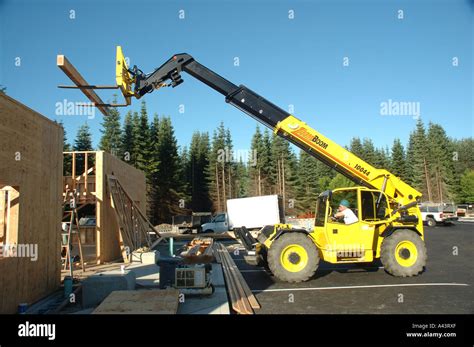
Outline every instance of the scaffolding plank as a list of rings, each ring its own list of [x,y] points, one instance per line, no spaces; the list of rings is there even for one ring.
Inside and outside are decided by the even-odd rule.
[[[63,55],[57,55],[57,65],[71,80],[76,86],[80,86],[89,85],[86,81],[82,76],[67,58]],[[97,95],[93,89],[80,89],[83,93],[92,103],[97,104],[105,104],[98,95]],[[108,107],[102,106],[96,106],[100,111],[103,115],[107,116],[109,115],[108,111]]]

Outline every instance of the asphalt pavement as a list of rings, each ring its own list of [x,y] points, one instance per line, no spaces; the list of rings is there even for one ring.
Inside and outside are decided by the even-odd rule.
[[[378,263],[368,266],[349,264],[336,265],[322,262],[314,277],[307,282],[294,284],[279,281],[264,268],[246,264],[242,256],[242,252],[238,255],[231,253],[249,286],[256,296],[262,307],[257,313],[266,314],[332,314],[339,313],[364,314],[369,313],[406,314],[474,314],[473,268],[474,240],[474,223],[457,223],[450,226],[425,227],[425,238],[428,254],[427,264],[424,272],[415,277],[407,278],[393,277],[384,271],[382,264]]]

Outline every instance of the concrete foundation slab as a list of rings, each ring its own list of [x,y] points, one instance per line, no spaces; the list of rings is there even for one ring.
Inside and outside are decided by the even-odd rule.
[[[160,274],[160,267],[155,264],[149,264],[133,263],[125,268],[134,272],[136,277],[136,284],[141,287],[153,288],[157,288],[159,286]]]
[[[82,302],[83,308],[87,308],[96,306],[102,302],[112,291],[123,290],[135,290],[136,278],[134,271],[126,270],[122,273],[122,270],[113,270],[95,274],[90,276],[82,282]]]

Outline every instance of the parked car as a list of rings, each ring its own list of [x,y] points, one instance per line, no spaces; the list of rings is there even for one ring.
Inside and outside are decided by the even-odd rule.
[[[194,212],[190,215],[176,215],[172,217],[172,227],[174,231],[179,234],[192,233],[194,232],[198,233],[202,232],[202,225],[211,221],[211,212]]]
[[[474,216],[474,203],[463,203],[458,205],[457,206],[457,216],[460,217],[473,218]]]
[[[423,221],[425,223],[429,226],[432,227],[436,226],[438,223],[447,224],[451,223],[458,220],[454,205],[450,204],[445,204],[441,203],[439,204],[421,204],[420,209]]]
[[[79,224],[82,228],[82,226],[86,227],[91,226],[96,226],[96,217],[94,216],[87,216],[85,217],[81,217],[79,221]]]
[[[462,204],[457,206],[457,215],[458,217],[462,217],[466,216],[468,208],[468,205]]]

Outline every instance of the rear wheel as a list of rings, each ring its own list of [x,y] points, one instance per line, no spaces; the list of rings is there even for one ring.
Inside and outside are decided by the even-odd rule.
[[[428,226],[431,227],[437,226],[436,225],[436,221],[435,219],[431,217],[427,217],[426,221]]]
[[[299,282],[306,281],[314,275],[319,263],[319,258],[318,249],[310,238],[303,233],[293,232],[289,232],[282,235],[276,240],[271,245],[267,255],[267,259],[270,270],[278,279],[288,282]]]
[[[391,235],[385,238],[381,247],[381,260],[386,271],[394,276],[405,277],[415,276],[421,272],[425,266],[427,257],[425,244],[418,234],[410,230],[398,230]]]

